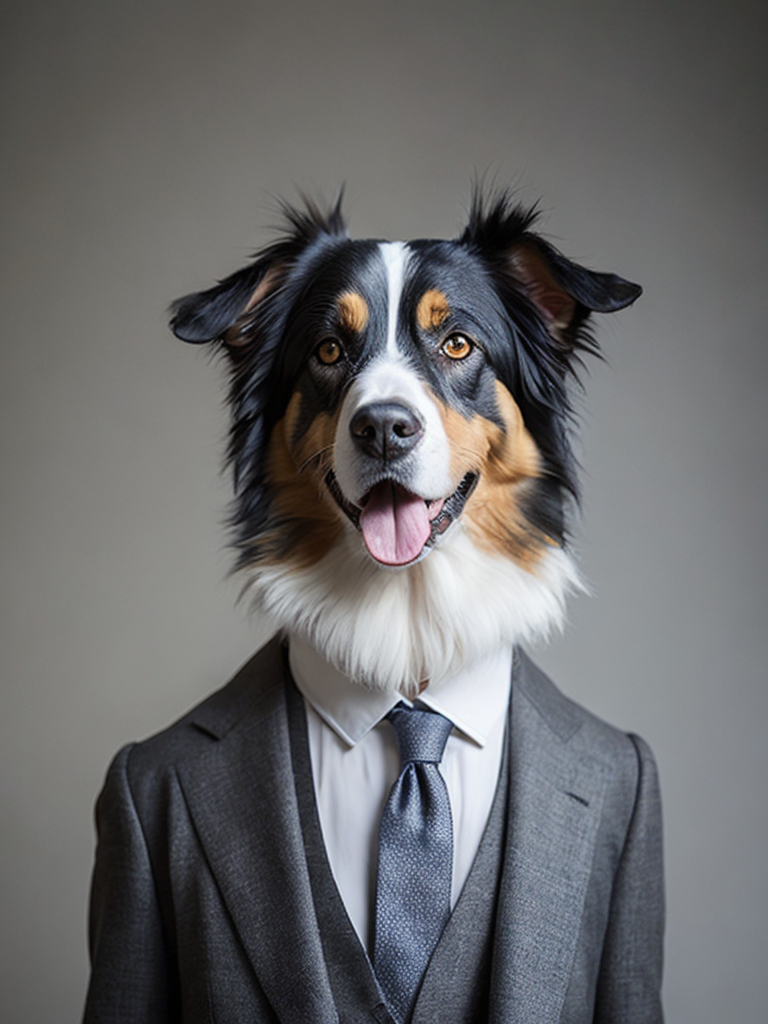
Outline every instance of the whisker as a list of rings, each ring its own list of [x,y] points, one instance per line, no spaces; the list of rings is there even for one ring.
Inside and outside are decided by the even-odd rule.
[[[333,450],[334,444],[332,443],[309,455],[298,468],[298,473],[302,473],[313,461],[321,459],[323,455]]]

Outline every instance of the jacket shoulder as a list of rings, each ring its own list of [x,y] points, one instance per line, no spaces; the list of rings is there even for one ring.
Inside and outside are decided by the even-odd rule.
[[[117,755],[116,762],[122,764],[130,779],[155,775],[181,760],[194,756],[210,746],[211,741],[221,739],[243,721],[268,717],[275,712],[280,705],[284,689],[285,665],[283,644],[273,639],[242,666],[231,680],[202,701],[171,725],[145,740],[127,746]]]
[[[653,756],[646,742],[633,733],[628,733],[610,724],[562,693],[552,681],[530,658],[526,653],[518,648],[515,652],[514,671],[514,685],[560,739],[588,756],[615,767],[617,762],[625,764],[632,776],[647,762],[654,770]]]

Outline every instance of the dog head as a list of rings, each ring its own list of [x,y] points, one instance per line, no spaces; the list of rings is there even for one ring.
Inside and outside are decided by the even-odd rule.
[[[186,342],[216,344],[225,351],[230,365],[232,420],[229,451],[235,478],[234,530],[239,562],[257,606],[283,628],[302,632],[345,670],[366,682],[410,689],[421,679],[448,671],[479,646],[545,631],[561,614],[564,594],[576,577],[565,551],[568,507],[578,493],[570,441],[569,376],[580,353],[596,349],[587,325],[590,313],[620,310],[638,297],[641,288],[614,275],[594,273],[569,261],[532,230],[536,217],[503,194],[487,202],[475,198],[467,228],[458,239],[393,242],[348,239],[338,205],[325,216],[310,203],[303,211],[285,207],[290,231],[243,269],[210,289],[175,302],[171,329]],[[400,667],[382,670],[381,657],[360,654],[367,647]],[[411,654],[399,658],[390,652],[398,644]],[[379,645],[370,636],[377,628],[385,634]],[[492,635],[476,622],[493,620]]]

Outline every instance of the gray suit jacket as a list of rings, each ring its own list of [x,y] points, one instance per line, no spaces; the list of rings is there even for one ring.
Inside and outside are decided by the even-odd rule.
[[[160,735],[122,750],[113,761],[97,805],[98,848],[93,881],[90,924],[92,972],[84,1024],[137,1024],[141,1022],[339,1024],[311,892],[293,778],[286,711],[286,662],[280,644],[272,642],[241,670],[234,680]],[[641,739],[620,733],[566,699],[525,656],[517,652],[513,673],[508,821],[495,931],[489,1019],[496,1024],[658,1024],[662,1019],[660,999],[663,917],[660,805],[653,757]],[[381,1008],[370,1007],[369,1021],[384,1019]]]

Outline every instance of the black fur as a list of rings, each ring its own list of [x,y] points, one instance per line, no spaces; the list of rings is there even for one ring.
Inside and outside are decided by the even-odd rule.
[[[533,529],[564,543],[567,496],[578,499],[576,469],[569,437],[571,414],[569,380],[581,354],[598,352],[587,323],[591,312],[612,312],[631,304],[642,289],[615,275],[595,273],[570,262],[533,230],[538,211],[518,205],[507,192],[486,199],[477,191],[466,229],[456,241],[419,240],[408,244],[413,258],[402,309],[430,287],[448,290],[456,326],[476,339],[481,347],[466,361],[452,365],[429,354],[429,338],[413,323],[403,322],[398,343],[433,389],[447,403],[467,415],[477,413],[498,421],[493,382],[498,378],[512,394],[543,457],[544,474],[526,500],[525,511]],[[231,369],[230,400],[233,412],[228,455],[234,470],[236,502],[232,519],[241,565],[258,556],[258,539],[271,514],[265,475],[265,451],[270,434],[296,388],[309,397],[312,409],[332,409],[343,393],[345,383],[383,343],[386,310],[373,302],[365,347],[354,338],[340,338],[346,354],[343,366],[321,367],[312,355],[324,335],[340,333],[332,312],[340,290],[351,287],[373,296],[385,285],[376,242],[348,240],[339,202],[325,215],[312,202],[299,209],[283,205],[287,234],[260,252],[250,265],[206,291],[184,297],[173,304],[172,331],[191,343],[216,342],[227,352]],[[544,263],[557,286],[575,301],[571,317],[561,330],[553,331],[536,299],[513,269],[513,254],[531,254]],[[259,286],[265,294],[250,310],[246,307]]]

